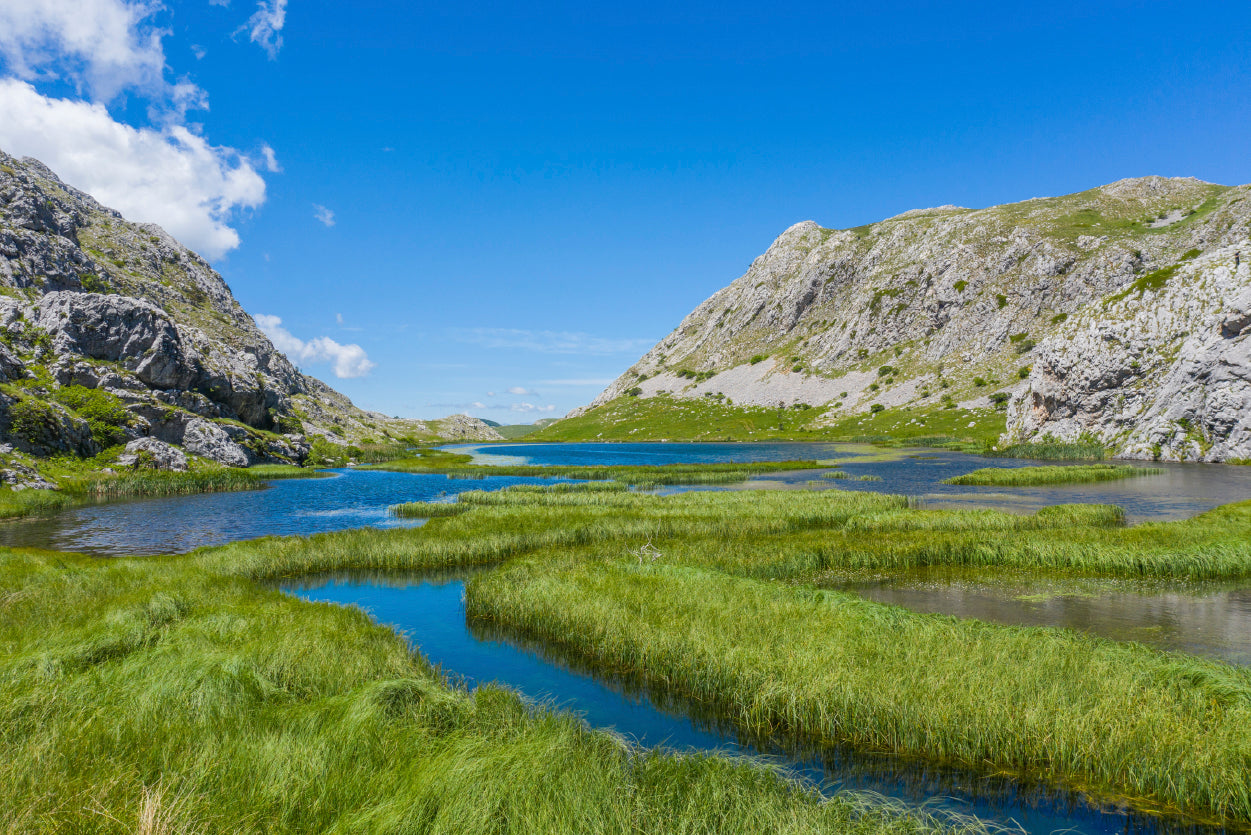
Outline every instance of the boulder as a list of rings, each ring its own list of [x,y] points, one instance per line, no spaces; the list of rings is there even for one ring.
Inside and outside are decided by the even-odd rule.
[[[118,457],[117,462],[119,466],[137,469],[153,469],[169,471],[186,471],[188,467],[187,457],[182,451],[172,445],[150,437],[130,441],[126,446],[124,454]]]

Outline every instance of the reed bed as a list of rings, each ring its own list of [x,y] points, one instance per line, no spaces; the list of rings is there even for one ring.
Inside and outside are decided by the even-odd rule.
[[[1073,461],[1086,460],[1101,461],[1107,457],[1107,449],[1099,443],[1076,442],[1072,443],[1054,442],[1012,444],[1001,449],[989,448],[982,453],[988,456],[1022,458],[1040,460],[1064,460]]]
[[[967,474],[946,479],[942,483],[952,485],[988,486],[1035,486],[1092,483],[1163,474],[1162,468],[1106,464],[1091,464],[1093,465],[1038,466],[1015,468],[982,468]]]
[[[388,515],[400,518],[437,518],[454,516],[472,509],[471,505],[463,505],[457,502],[428,502],[420,501],[393,505],[388,508]]]
[[[75,496],[116,498],[125,497],[146,497],[258,489],[263,486],[263,479],[248,469],[220,468],[183,472],[153,471],[127,471],[114,474],[63,480],[62,489],[67,493]]]
[[[13,519],[40,515],[60,510],[74,503],[75,499],[60,491],[31,489],[19,490],[3,487],[0,491],[0,519]]]
[[[321,478],[332,477],[333,474],[312,468],[283,464],[257,464],[248,468],[247,472],[263,480],[299,479],[308,478]]]
[[[724,758],[640,753],[608,734],[591,731],[574,717],[547,712],[495,687],[469,694],[448,688],[401,638],[355,609],[303,602],[249,583],[211,576],[186,559],[88,560],[64,554],[0,553],[0,831],[31,833],[410,831],[491,835],[502,832],[695,833],[746,835],[759,832],[917,833],[940,830],[938,821],[839,797],[827,800],[756,765]]]
[[[1247,756],[1251,749],[1251,671],[1060,630],[1005,627],[908,612],[863,601],[855,596],[730,577],[685,566],[605,559],[557,565],[529,563],[474,577],[468,585],[468,615],[556,644],[603,667],[638,676],[714,708],[751,735],[790,734],[848,742],[871,749],[921,755],[1095,788],[1098,793],[1159,803],[1198,814],[1251,822],[1251,786],[1247,780]]]

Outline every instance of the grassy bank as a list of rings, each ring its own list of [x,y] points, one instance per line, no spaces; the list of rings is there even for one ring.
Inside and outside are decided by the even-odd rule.
[[[686,566],[605,559],[554,566],[533,563],[475,577],[468,588],[468,614],[559,644],[606,668],[638,674],[717,710],[755,735],[787,732],[1044,777],[1223,817],[1251,820],[1246,757],[1251,748],[1251,672],[1057,630],[1012,628],[910,613],[840,594],[722,576]]]
[[[360,610],[305,603],[248,583],[211,576],[189,560],[95,560],[0,550],[0,830],[8,832],[309,832],[416,831],[436,833],[575,832],[623,833],[918,832],[927,824],[840,798],[827,802],[759,768],[710,757],[638,756],[611,736],[586,730],[576,719],[528,707],[510,693],[488,687],[470,695],[447,688],[395,633],[372,624]]]
[[[942,483],[952,485],[988,486],[1035,486],[1092,483],[1163,474],[1160,468],[1105,464],[1091,465],[1044,466],[1013,468],[982,468],[967,474],[946,479]]]
[[[622,397],[573,418],[565,418],[528,436],[526,441],[641,441],[665,439],[675,441],[839,441],[884,440],[932,445],[950,444],[979,449],[993,445],[1006,428],[1004,413],[991,409],[970,410],[937,406],[900,407],[843,417],[822,407],[784,408],[734,405],[710,398],[684,399],[662,396],[650,398]]]

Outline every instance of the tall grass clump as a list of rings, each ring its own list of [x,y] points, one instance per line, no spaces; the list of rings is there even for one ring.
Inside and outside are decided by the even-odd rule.
[[[309,467],[303,467],[286,464],[256,464],[247,468],[247,472],[262,480],[272,480],[332,477],[334,475]]]
[[[249,470],[224,467],[184,472],[145,470],[125,471],[111,474],[62,479],[62,488],[71,495],[96,498],[145,497],[260,489],[264,480]]]
[[[437,518],[454,516],[472,509],[472,506],[467,504],[463,505],[458,502],[428,502],[420,501],[393,505],[388,508],[388,515],[400,518]]]
[[[0,491],[0,519],[9,519],[33,516],[58,511],[74,503],[76,499],[58,490],[45,490],[33,489],[15,490],[4,486]]]
[[[458,479],[483,479],[496,476],[547,478],[559,478],[592,481],[617,481],[624,484],[643,486],[726,484],[741,482],[760,475],[776,472],[815,469],[823,466],[814,461],[684,464],[629,466],[545,466],[529,465],[507,466],[450,466],[432,463],[428,466],[423,462],[400,461],[377,465],[376,469],[404,471],[433,471]]]
[[[1106,464],[1051,466],[1038,466],[1015,468],[982,468],[967,474],[946,479],[942,483],[950,485],[995,486],[1034,486],[1091,483],[1162,474],[1162,468]]]
[[[1247,780],[1247,755],[1251,748],[1251,671],[1061,630],[1007,627],[906,612],[843,594],[726,576],[680,565],[586,560],[558,566],[530,562],[472,578],[467,589],[468,615],[557,644],[603,668],[624,671],[712,707],[750,735],[790,735],[847,742],[870,749],[918,755],[1091,787],[1103,794],[1142,799],[1220,818],[1251,822],[1251,785]]]
[[[1071,443],[1055,442],[1039,442],[1014,444],[1001,449],[987,449],[983,454],[990,456],[1021,458],[1041,460],[1068,460],[1072,461],[1087,460],[1099,461],[1107,458],[1107,450],[1102,444],[1089,442],[1075,442]]]

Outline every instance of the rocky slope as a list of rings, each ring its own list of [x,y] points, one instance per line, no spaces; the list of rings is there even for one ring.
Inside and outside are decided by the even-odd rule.
[[[1251,257],[1251,186],[1223,187],[1192,179],[1149,177],[1118,182],[1082,193],[976,210],[948,206],[912,212],[852,230],[825,229],[810,221],[792,226],[737,280],[710,298],[598,397],[587,410],[627,397],[712,397],[738,405],[820,404],[828,422],[878,406],[925,408],[998,404],[1007,410],[1008,440],[1098,438],[1123,455],[1174,460],[1251,458],[1248,362],[1248,268],[1233,269],[1236,251]]]
[[[0,154],[0,431],[0,454],[91,456],[142,437],[158,439],[205,458],[238,467],[265,461],[302,461],[318,436],[334,443],[393,437],[491,438],[496,434],[477,420],[460,416],[446,425],[400,420],[362,411],[328,386],[299,372],[271,343],[237,302],[220,276],[202,259],[152,224],[135,224],[64,183],[39,162]]]

